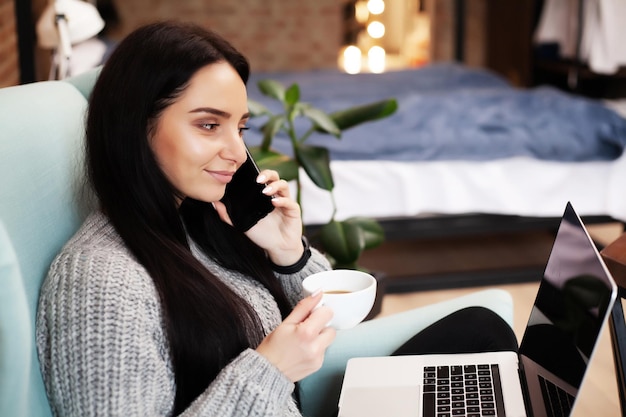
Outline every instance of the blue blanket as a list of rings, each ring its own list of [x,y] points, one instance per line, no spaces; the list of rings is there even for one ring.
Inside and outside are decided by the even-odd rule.
[[[597,101],[568,94],[549,87],[526,89],[514,88],[503,79],[485,70],[473,69],[453,64],[437,64],[418,69],[374,74],[351,75],[334,71],[254,74],[248,85],[249,97],[264,104],[276,112],[280,110],[278,103],[261,95],[255,83],[261,79],[272,79],[282,82],[286,87],[295,82],[300,86],[301,99],[325,111],[330,112],[389,98],[396,98],[399,104],[398,111],[390,117],[361,125],[343,132],[342,138],[319,134],[310,137],[306,143],[328,147],[334,160],[385,160],[408,161],[431,160],[486,160],[517,156],[526,156],[545,160],[568,161],[611,160],[620,156],[626,143],[626,120]],[[253,119],[250,124],[254,127],[246,133],[246,141],[250,146],[260,143],[261,134],[257,129],[266,119]],[[291,148],[287,136],[277,136],[272,147],[288,154]],[[309,126],[302,119],[296,126],[304,130]]]

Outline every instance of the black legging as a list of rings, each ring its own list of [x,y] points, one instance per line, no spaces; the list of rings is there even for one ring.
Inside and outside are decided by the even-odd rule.
[[[518,351],[518,344],[517,339],[511,327],[496,313],[489,309],[482,307],[469,307],[454,312],[429,326],[411,338],[395,351],[391,355],[428,354],[459,353],[470,353],[494,351]]]

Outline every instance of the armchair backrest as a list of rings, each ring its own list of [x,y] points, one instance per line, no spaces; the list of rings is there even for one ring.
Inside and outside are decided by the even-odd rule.
[[[64,81],[46,81],[0,89],[0,416],[24,416],[35,417],[51,415],[44,389],[35,346],[35,319],[39,290],[51,262],[62,246],[77,229],[87,213],[89,196],[86,191],[83,164],[84,119],[90,85],[96,77],[92,72],[90,77],[82,78],[80,86]]]

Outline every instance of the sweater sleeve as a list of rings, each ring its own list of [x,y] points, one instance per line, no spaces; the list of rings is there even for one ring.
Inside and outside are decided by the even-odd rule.
[[[174,377],[163,327],[158,295],[146,270],[127,254],[85,251],[61,254],[54,262],[41,293],[37,322],[37,342],[42,371],[49,399],[55,416],[123,415],[128,416],[171,416],[175,393]],[[291,398],[294,386],[284,375],[253,350],[246,350],[232,361],[184,413],[185,417],[200,416],[256,416],[299,415]]]
[[[287,410],[293,390],[295,386],[272,364],[254,350],[248,349],[241,354],[222,370],[206,391],[196,399],[180,417],[203,416],[226,416],[230,417],[243,416],[279,416],[290,415]],[[300,414],[295,409],[290,412]],[[290,405],[295,405],[292,401]]]

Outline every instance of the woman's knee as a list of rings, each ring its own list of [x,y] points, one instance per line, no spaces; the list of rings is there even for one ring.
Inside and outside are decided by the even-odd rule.
[[[509,324],[496,313],[488,308],[477,306],[473,306],[458,310],[441,319],[417,334],[393,353],[397,355],[404,354],[455,353],[468,353],[486,351],[499,351],[508,350],[517,351],[518,345],[516,337]]]

